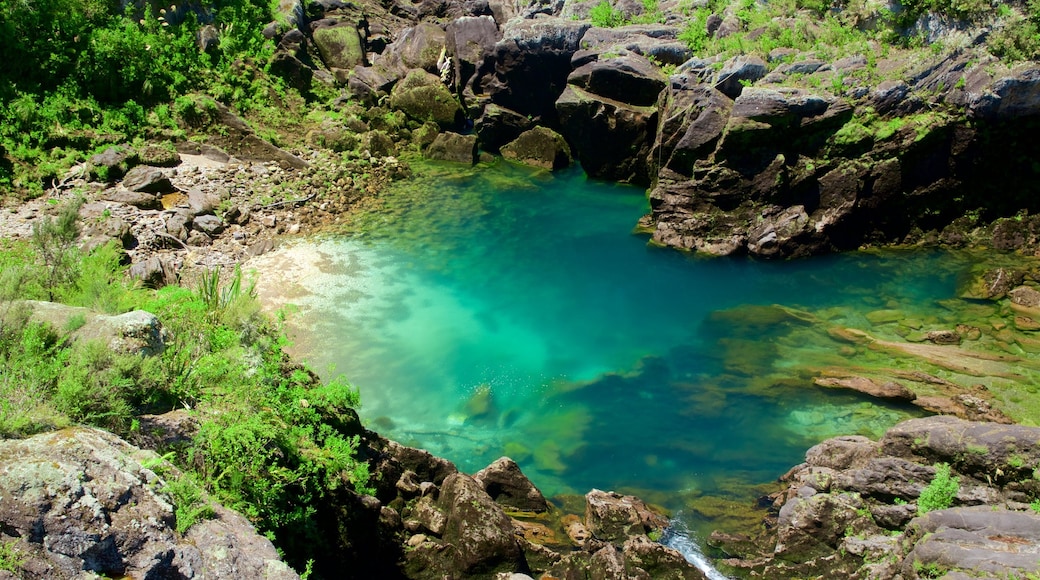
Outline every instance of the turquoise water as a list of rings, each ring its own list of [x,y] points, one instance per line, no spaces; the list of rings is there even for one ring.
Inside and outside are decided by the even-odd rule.
[[[589,181],[578,170],[551,176],[500,164],[458,176],[453,166],[387,194],[383,211],[360,226],[374,234],[312,240],[281,252],[283,263],[266,269],[289,272],[273,291],[298,308],[291,318],[297,351],[319,372],[343,374],[362,391],[362,419],[380,433],[453,460],[463,471],[474,472],[502,455],[510,455],[547,494],[583,493],[592,487],[638,493],[681,514],[698,534],[720,523],[720,514],[699,506],[706,496],[724,497],[738,505],[754,503],[752,484],[770,482],[803,459],[806,448],[831,435],[853,433],[877,436],[888,426],[916,414],[912,408],[873,404],[861,396],[815,388],[810,377],[795,370],[803,360],[841,360],[840,345],[811,333],[812,325],[770,306],[774,304],[847,315],[888,306],[934,308],[935,300],[951,297],[962,262],[943,254],[848,255],[784,263],[764,263],[743,259],[700,259],[650,246],[631,230],[648,205],[641,190]]]

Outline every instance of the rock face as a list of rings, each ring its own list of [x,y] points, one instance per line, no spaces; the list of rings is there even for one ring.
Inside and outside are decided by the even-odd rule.
[[[558,514],[510,458],[502,457],[472,477],[459,473],[452,464],[425,452],[380,439],[372,441],[372,453],[379,458],[374,467],[380,514],[377,534],[394,548],[374,546],[361,555],[361,561],[371,562],[377,553],[388,559],[377,577],[387,577],[395,567],[404,577],[416,579],[467,578],[491,579],[524,573],[533,578],[704,578],[700,571],[685,561],[678,552],[649,540],[648,534],[659,533],[669,522],[635,497],[595,490],[587,494],[585,516]],[[358,536],[372,537],[371,528],[354,530]]]
[[[260,536],[242,516],[217,506],[214,518],[195,524],[183,535],[176,532],[173,506],[162,490],[165,483],[142,463],[162,461],[152,452],[142,451],[103,431],[79,428],[49,433],[27,439],[0,441],[0,513],[5,526],[2,533],[5,544],[19,555],[15,573],[28,578],[80,578],[86,571],[111,577],[232,579],[243,578],[298,579],[298,575],[281,562],[271,542]]]
[[[716,536],[713,541],[735,556],[726,564],[770,578],[831,577],[921,578],[943,573],[989,578],[1022,577],[1039,572],[1040,515],[1029,507],[1040,491],[1034,471],[1040,463],[1040,428],[967,421],[947,416],[908,420],[890,429],[878,443],[862,437],[841,437],[825,441],[807,451],[806,461],[783,477],[787,488],[775,496],[775,534],[759,539],[758,553],[730,537]],[[940,463],[949,465],[956,481],[949,506],[924,503]]]
[[[970,76],[964,74],[965,57],[952,54],[909,75],[912,84],[890,81],[829,92],[821,89],[785,87],[791,74],[824,78],[840,67],[863,67],[852,61],[828,64],[807,61],[781,67],[764,76],[764,63],[730,60],[717,75],[742,79],[740,83],[722,83],[695,66],[677,73],[661,98],[660,113],[663,120],[652,159],[660,162],[657,182],[651,193],[652,214],[648,219],[656,243],[711,254],[747,253],[762,257],[791,257],[859,247],[864,243],[918,241],[928,232],[948,243],[965,243],[971,222],[954,222],[970,208],[982,208],[982,214],[1000,215],[1012,207],[1033,207],[1017,193],[1033,187],[1014,178],[997,188],[992,177],[1004,166],[1012,177],[1024,158],[1013,155],[997,160],[986,143],[1000,133],[1010,140],[1035,121],[1038,103],[1030,98],[1034,68],[989,74],[974,68]],[[914,96],[924,90],[939,91],[939,106],[926,110]],[[1030,237],[1022,232],[1001,238],[1009,247],[1018,247]],[[1008,92],[996,98],[998,88]]]

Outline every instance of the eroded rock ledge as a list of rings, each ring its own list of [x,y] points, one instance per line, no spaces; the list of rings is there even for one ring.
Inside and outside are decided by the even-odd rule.
[[[749,576],[768,578],[842,577],[865,578],[1010,578],[1040,573],[1040,515],[1033,507],[1040,496],[1040,428],[967,421],[949,416],[909,420],[894,426],[877,442],[856,435],[826,440],[807,451],[806,461],[781,478],[786,488],[775,495],[769,529],[761,538],[716,534],[711,541],[732,557],[723,562]],[[920,497],[943,462],[960,481],[951,507],[922,513]]]
[[[584,515],[566,514],[549,504],[513,461],[503,457],[472,477],[459,472],[450,462],[368,433],[361,453],[373,464],[376,496],[360,496],[345,490],[335,496],[327,511],[315,515],[316,525],[327,533],[337,534],[341,549],[316,564],[316,570],[328,577],[436,579],[449,578],[671,578],[696,580],[705,577],[677,552],[651,540],[647,534],[660,533],[669,522],[636,497],[595,490],[586,494]],[[279,559],[274,546],[240,515],[211,502],[213,514],[180,533],[168,482],[181,475],[154,452],[140,449],[107,432],[85,428],[72,428],[23,439],[0,442],[0,538],[13,557],[6,570],[21,578],[80,578],[85,571],[119,577],[295,580],[299,576]],[[191,417],[177,411],[168,418],[148,418],[152,432],[191,430]]]

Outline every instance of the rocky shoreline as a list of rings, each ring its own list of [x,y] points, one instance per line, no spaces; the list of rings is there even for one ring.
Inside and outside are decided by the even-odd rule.
[[[552,171],[577,160],[592,177],[648,186],[651,211],[640,224],[655,244],[715,255],[790,258],[870,246],[938,244],[1034,254],[1040,249],[1034,134],[1040,114],[1040,68],[1030,61],[1010,67],[987,51],[986,34],[966,35],[957,26],[933,27],[939,50],[869,50],[842,56],[788,49],[726,57],[697,54],[683,41],[679,3],[661,2],[661,21],[613,27],[591,25],[592,2],[404,1],[360,5],[325,0],[281,3],[282,16],[265,33],[278,46],[270,70],[303,91],[315,83],[345,89],[334,120],[310,126],[285,149],[274,146],[223,105],[199,95],[199,118],[181,121],[190,138],[164,136],[147,145],[116,145],[74,169],[43,197],[0,210],[0,237],[29,239],[35,221],[82,195],[83,247],[114,241],[125,251],[132,276],[155,288],[216,267],[227,271],[274,248],[280,239],[337,228],[355,208],[377,203],[380,190],[409,173],[407,154],[470,165],[494,155]],[[715,535],[712,540],[731,572],[750,577],[995,578],[1039,574],[1040,429],[1007,424],[1023,413],[1002,388],[985,387],[982,379],[1016,380],[1016,365],[1031,372],[1040,324],[1040,268],[1017,258],[979,272],[961,294],[979,314],[968,320],[917,321],[879,308],[865,328],[787,310],[775,320],[809,322],[835,340],[846,366],[808,369],[818,385],[915,403],[928,411],[960,417],[935,417],[898,424],[878,442],[846,436],[823,442],[781,480],[785,488],[765,501],[761,533]],[[668,522],[638,499],[595,490],[586,495],[582,514],[555,510],[506,457],[471,477],[444,460],[384,439],[354,422],[378,485],[374,497],[343,491],[322,521],[344,548],[324,564],[355,569],[358,577],[466,578],[703,578],[679,553],[656,543]],[[160,460],[103,433],[81,429],[4,442],[0,505],[18,548],[33,556],[20,569],[31,577],[76,577],[85,566],[166,577],[296,577],[241,517],[227,511],[184,534],[172,529],[171,505],[151,490]],[[192,420],[182,415],[150,418],[146,448],[192,436]],[[927,511],[920,500],[944,463],[958,482],[949,506]],[[706,23],[712,37],[755,32],[729,6]],[[923,368],[851,368],[855,355],[888,352]],[[647,8],[628,1],[622,15],[637,18]],[[72,480],[46,470],[68,462]],[[219,556],[198,546],[226,547]]]

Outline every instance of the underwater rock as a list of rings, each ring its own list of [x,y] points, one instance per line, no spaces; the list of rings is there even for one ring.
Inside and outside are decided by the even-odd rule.
[[[465,404],[465,412],[468,418],[473,419],[486,419],[497,413],[494,400],[493,391],[489,385],[483,384],[476,388]]]
[[[894,381],[879,382],[866,377],[856,376],[846,377],[818,377],[813,379],[814,383],[820,386],[832,388],[842,388],[856,391],[883,399],[911,401],[917,398],[915,393],[906,387]]]

